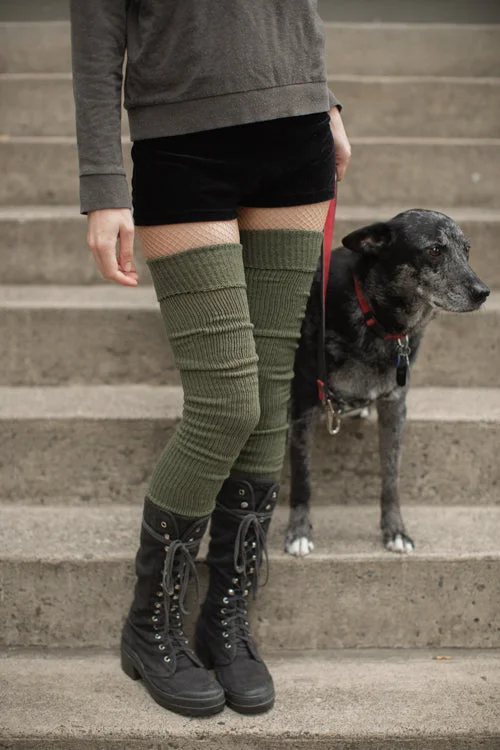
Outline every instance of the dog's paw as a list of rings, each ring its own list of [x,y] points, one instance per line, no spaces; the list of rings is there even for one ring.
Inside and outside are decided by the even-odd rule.
[[[285,543],[285,552],[291,555],[299,557],[305,556],[311,553],[314,549],[314,545],[312,541],[306,537],[299,537]]]
[[[405,554],[413,552],[415,548],[413,540],[405,533],[395,533],[392,537],[385,542],[386,549],[392,552],[401,554]]]

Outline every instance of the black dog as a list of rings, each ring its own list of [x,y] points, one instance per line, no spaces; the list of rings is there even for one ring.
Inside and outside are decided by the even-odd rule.
[[[416,209],[403,212],[386,223],[376,223],[353,232],[343,239],[343,247],[333,251],[328,282],[326,314],[326,357],[328,381],[335,398],[335,408],[340,414],[377,404],[382,481],[381,508],[381,526],[385,547],[392,551],[407,552],[415,548],[401,517],[398,492],[398,474],[409,381],[407,369],[414,363],[426,327],[438,310],[461,312],[477,310],[487,298],[489,290],[469,266],[469,244],[459,226],[449,216],[433,211]],[[312,287],[296,356],[291,398],[289,444],[291,468],[290,519],[286,537],[285,551],[295,555],[306,555],[313,549],[309,511],[310,487],[309,453],[316,418],[320,405],[317,387],[317,350],[321,316],[320,273],[318,268]]]

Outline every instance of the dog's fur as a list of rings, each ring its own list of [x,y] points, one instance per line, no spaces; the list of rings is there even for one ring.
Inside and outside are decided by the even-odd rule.
[[[490,292],[468,263],[469,244],[459,226],[449,216],[429,210],[415,209],[399,214],[388,222],[381,222],[354,231],[343,239],[343,247],[333,251],[328,282],[326,314],[326,354],[328,381],[337,399],[354,408],[365,408],[373,403],[377,407],[382,484],[380,524],[384,543],[388,549],[399,552],[411,551],[415,546],[407,532],[401,515],[398,492],[398,477],[408,386],[398,386],[396,380],[397,341],[381,339],[367,326],[355,292],[353,278],[355,274],[377,320],[388,333],[408,333],[411,350],[410,367],[414,363],[426,327],[438,310],[465,312],[478,309]],[[285,545],[286,552],[304,556],[313,549],[309,514],[310,482],[309,456],[316,416],[320,408],[317,386],[317,348],[321,317],[320,274],[319,267],[312,286],[296,357],[291,399],[289,442],[291,471],[290,518]]]

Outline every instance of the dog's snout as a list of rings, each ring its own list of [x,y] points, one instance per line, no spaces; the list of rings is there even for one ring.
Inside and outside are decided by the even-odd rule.
[[[480,304],[484,303],[484,302],[490,294],[490,290],[483,283],[477,283],[472,286],[470,292],[471,296],[475,303]]]

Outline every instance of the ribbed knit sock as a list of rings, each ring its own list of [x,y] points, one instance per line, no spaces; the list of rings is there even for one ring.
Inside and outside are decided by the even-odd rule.
[[[288,425],[288,406],[295,354],[300,335],[301,327],[312,282],[319,258],[323,236],[321,232],[297,230],[276,229],[240,231],[251,321],[254,325],[254,335],[259,362],[260,421],[241,451],[231,471],[232,476],[249,475],[279,479],[283,465]]]
[[[214,507],[216,496],[234,461],[259,419],[257,359],[249,314],[241,247],[238,243],[200,247],[148,261],[175,362],[180,372],[184,393],[183,418],[156,465],[149,485],[148,496],[154,503],[177,514],[194,517],[210,514]]]

